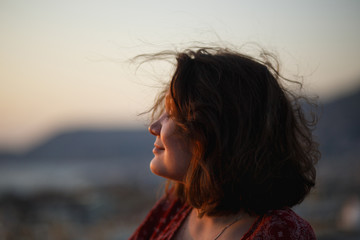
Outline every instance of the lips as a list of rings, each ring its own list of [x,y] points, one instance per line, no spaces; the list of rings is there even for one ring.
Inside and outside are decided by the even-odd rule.
[[[153,154],[154,152],[154,154],[162,152],[164,149],[165,151],[165,148],[157,144],[154,144]]]
[[[155,143],[155,145],[154,143],[155,148],[162,150],[166,149],[165,148]]]

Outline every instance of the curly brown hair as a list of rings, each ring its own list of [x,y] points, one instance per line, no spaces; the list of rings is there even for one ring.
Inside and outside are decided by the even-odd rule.
[[[317,143],[313,140],[312,130],[316,123],[316,116],[305,114],[302,107],[303,102],[312,103],[307,99],[285,88],[283,83],[295,82],[280,76],[276,58],[264,51],[260,60],[228,49],[220,48],[201,48],[199,49],[190,49],[180,52],[161,52],[153,57],[175,56],[177,61],[175,71],[169,84],[159,96],[152,109],[154,115],[161,110],[167,91],[172,103],[172,116],[179,129],[179,133],[188,138],[194,152],[184,182],[172,182],[172,188],[178,197],[199,210],[201,215],[218,216],[236,213],[243,210],[251,214],[262,214],[269,210],[292,206],[301,202],[315,184],[316,171],[314,166],[320,157]]]

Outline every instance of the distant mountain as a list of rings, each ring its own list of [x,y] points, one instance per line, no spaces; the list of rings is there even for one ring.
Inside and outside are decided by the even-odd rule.
[[[42,143],[28,152],[22,155],[16,155],[8,153],[0,153],[0,160],[11,159],[9,158],[26,159],[95,159],[144,158],[148,159],[152,157],[151,149],[153,148],[154,138],[147,130],[126,130],[116,129],[104,130],[82,129],[84,130],[71,131],[60,133]],[[352,159],[359,158],[360,154],[360,89],[358,91],[350,95],[342,97],[331,102],[323,104],[320,108],[320,119],[315,133],[320,143],[320,147],[323,157],[326,161],[337,158],[347,156],[351,156]]]
[[[152,174],[149,168],[149,164],[153,156],[152,150],[155,139],[146,129],[138,130],[132,130],[114,129],[104,130],[84,129],[82,130],[62,132],[46,140],[42,143],[22,155],[0,154],[0,193],[6,191],[30,192],[45,189],[49,189],[68,190],[107,185],[120,184],[129,184],[140,185],[143,190],[152,189],[159,184],[162,179]]]
[[[145,156],[150,157],[152,148],[153,148],[154,138],[147,130],[121,130],[117,129],[109,130],[102,130],[84,129],[82,130],[63,132],[45,141],[36,147],[21,155],[13,155],[9,153],[0,154],[0,159],[16,158],[19,159],[105,159],[128,158],[141,158]]]
[[[333,159],[345,156],[360,159],[360,89],[358,91],[325,104],[320,109],[320,118],[317,129],[314,133],[318,136],[322,153],[324,159]]]

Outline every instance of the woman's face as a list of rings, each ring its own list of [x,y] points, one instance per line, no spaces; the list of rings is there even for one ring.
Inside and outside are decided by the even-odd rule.
[[[187,140],[176,131],[176,124],[169,114],[169,110],[166,110],[159,118],[159,119],[150,125],[149,128],[150,133],[157,137],[156,138],[153,151],[154,157],[150,164],[150,168],[153,173],[160,176],[173,180],[179,181],[183,181],[185,176],[192,156],[189,145]],[[166,109],[170,109],[167,107],[166,105]]]

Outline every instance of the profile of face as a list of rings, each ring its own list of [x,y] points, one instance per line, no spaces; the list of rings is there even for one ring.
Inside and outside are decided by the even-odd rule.
[[[177,126],[173,119],[167,110],[154,122],[149,126],[149,132],[156,137],[153,150],[154,156],[150,164],[150,168],[153,173],[171,180],[179,181],[183,181],[185,176],[192,156],[190,147],[186,138],[176,131]]]

